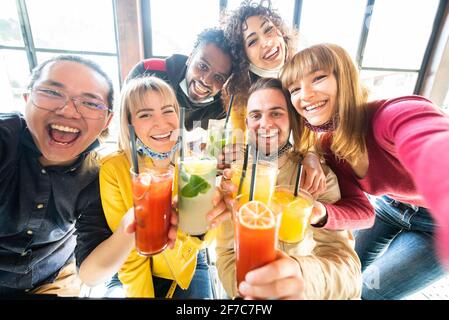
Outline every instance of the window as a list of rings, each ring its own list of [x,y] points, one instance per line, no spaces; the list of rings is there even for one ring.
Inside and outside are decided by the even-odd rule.
[[[396,1],[376,0],[371,15],[367,40],[361,63],[361,76],[369,86],[371,90],[371,98],[387,98],[393,96],[411,94],[413,93],[430,37],[439,1],[433,0],[425,3],[421,1],[398,0]]]
[[[293,25],[294,3],[294,1],[276,0],[272,0],[272,8],[277,9],[278,13],[282,18],[285,23],[289,27]],[[235,9],[239,6],[242,1],[240,0],[228,0],[227,3],[227,10],[231,10]]]
[[[422,61],[427,44],[429,40],[439,0],[426,1],[394,0],[396,1],[376,0],[372,13],[368,37],[365,51],[363,59],[363,67],[370,67],[420,70]]]
[[[37,1],[29,0],[26,4],[35,47],[41,49],[56,49],[72,51],[84,51],[108,53],[116,54],[114,20],[112,0],[98,0],[94,1],[88,0],[66,1],[42,0]]]
[[[3,0],[2,3],[2,9],[0,12],[0,42],[2,45],[9,46],[23,47],[24,45],[21,32],[20,25],[17,13],[16,7],[15,0]]]
[[[191,53],[196,37],[203,29],[211,27],[218,26],[219,16],[219,5],[218,1],[202,0],[188,1],[166,0],[154,0],[150,2],[152,37],[152,52],[153,56],[169,56],[175,53],[188,55]]]
[[[2,108],[3,113],[14,110],[24,112],[24,102],[21,96],[25,91],[30,71],[36,65],[58,54],[74,54],[83,56],[97,62],[110,76],[113,81],[116,92],[119,88],[119,74],[115,34],[113,0],[91,0],[64,1],[42,0],[38,1],[26,0],[3,0],[0,15],[0,89]],[[21,22],[19,18],[19,12],[23,18]]]
[[[372,99],[393,97],[396,96],[409,95],[413,93],[418,74],[417,72],[388,71],[382,71],[362,70],[360,73],[360,78],[370,90],[370,98]]]
[[[314,44],[326,42],[338,44],[347,50],[354,59],[356,56],[362,27],[366,4],[365,1],[355,0],[303,0],[302,11],[300,21],[300,27],[299,42],[301,47],[313,45]]]
[[[0,102],[2,105],[2,112],[19,111],[24,111],[24,101],[21,95],[25,92],[28,80],[29,70],[29,66],[26,53],[24,50],[16,50],[2,49],[0,52]]]
[[[29,68],[20,26],[15,0],[6,0],[2,2],[2,10],[0,10],[0,93],[2,108],[2,112],[8,112],[14,110],[21,110],[23,103],[21,96],[23,89],[26,85]]]

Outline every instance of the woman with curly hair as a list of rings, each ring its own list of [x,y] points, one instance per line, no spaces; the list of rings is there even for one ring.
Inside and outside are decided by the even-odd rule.
[[[273,77],[277,78],[280,70],[284,64],[294,53],[294,33],[288,29],[277,11],[271,7],[271,1],[267,0],[263,0],[256,4],[253,0],[246,0],[235,10],[231,12],[226,21],[224,30],[225,36],[229,42],[234,59],[238,59],[237,68],[238,72],[231,77],[226,88],[228,94],[241,94],[247,99],[249,87],[259,78]]]
[[[251,0],[245,0],[233,11],[228,14],[224,28],[225,35],[231,50],[235,65],[233,74],[226,84],[223,94],[224,105],[228,105],[232,96],[234,97],[231,115],[230,114],[233,130],[242,132],[246,130],[245,115],[249,87],[260,78],[278,78],[278,74],[285,63],[295,53],[293,41],[295,37],[293,32],[289,30],[276,10],[272,8],[270,0],[262,0],[258,3]],[[304,178],[301,186],[313,194],[325,190],[325,177],[316,155],[311,152],[306,155],[303,161],[304,169]]]

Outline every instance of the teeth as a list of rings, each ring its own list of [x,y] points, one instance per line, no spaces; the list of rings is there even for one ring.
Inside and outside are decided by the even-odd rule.
[[[260,133],[258,134],[260,138],[271,138],[276,136],[277,134],[276,130],[275,132],[264,133]]]
[[[269,58],[278,52],[278,49],[276,47],[272,48],[267,54],[265,54],[264,58],[267,59]]]
[[[79,129],[65,126],[54,124],[53,123],[50,127],[53,129],[54,129],[65,132],[75,133],[79,133],[80,131]]]
[[[307,111],[311,111],[322,106],[327,102],[325,101],[323,101],[312,105],[306,106],[304,109]]]
[[[196,82],[195,81],[195,86],[197,90],[198,91],[203,94],[209,93],[207,92],[209,91],[200,84],[201,83]]]
[[[150,136],[153,138],[157,139],[161,139],[169,137],[171,134],[171,132],[170,132],[166,134],[156,135]]]

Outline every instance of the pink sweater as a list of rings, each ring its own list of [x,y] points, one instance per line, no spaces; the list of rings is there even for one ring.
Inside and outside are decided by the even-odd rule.
[[[355,229],[372,227],[375,218],[373,210],[364,192],[373,195],[387,195],[396,200],[428,208],[438,226],[436,230],[440,255],[449,262],[449,118],[440,111],[427,99],[417,96],[407,96],[388,100],[375,101],[368,104],[368,128],[366,139],[369,161],[369,167],[366,176],[362,179],[358,179],[351,167],[344,161],[337,161],[329,149],[330,139],[324,144],[325,156],[328,163],[338,177],[342,198],[335,204],[325,204],[328,215],[328,220],[325,227],[331,229]]]

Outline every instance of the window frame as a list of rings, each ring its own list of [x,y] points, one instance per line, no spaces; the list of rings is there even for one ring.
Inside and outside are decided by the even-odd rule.
[[[28,11],[27,12],[26,0],[16,0],[16,5],[20,27],[24,44],[24,47],[0,45],[0,50],[4,49],[25,51],[27,56],[29,69],[30,73],[38,64],[37,59],[37,53],[44,53],[67,54],[100,56],[115,57],[117,58],[117,66],[120,66],[117,32],[117,21],[115,17],[117,16],[116,5],[115,0],[110,0],[113,6],[114,22],[114,30],[116,47],[116,51],[115,53],[99,51],[93,51],[71,50],[52,48],[40,48],[35,46]],[[120,73],[118,68],[119,83],[122,82]]]

